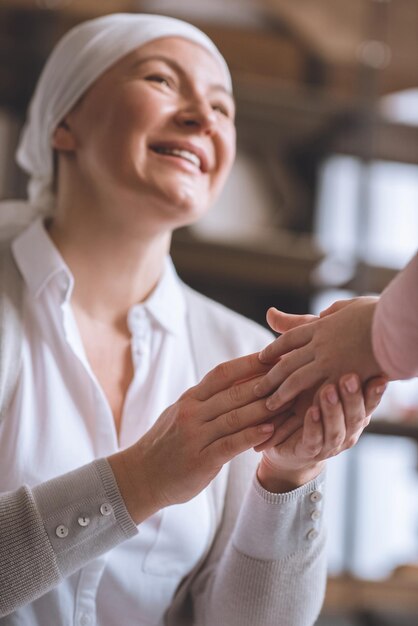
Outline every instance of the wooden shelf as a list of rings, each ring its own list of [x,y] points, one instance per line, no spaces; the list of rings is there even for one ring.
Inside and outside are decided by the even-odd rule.
[[[375,610],[380,611],[397,612],[407,614],[418,612],[418,568],[415,573],[409,576],[395,575],[388,579],[380,581],[368,581],[347,576],[335,577],[329,577],[325,601],[322,614],[339,614]]]
[[[389,419],[372,419],[365,432],[372,434],[391,436],[404,437],[414,440],[418,443],[418,418],[416,423],[397,422]]]
[[[176,231],[171,252],[178,271],[186,279],[216,282],[217,284],[230,285],[245,289],[280,291],[284,289],[296,292],[309,292],[316,288],[312,280],[312,272],[323,257],[321,252],[310,236],[271,230],[270,235],[264,236],[259,240],[244,241],[236,242],[232,241],[222,242],[193,237],[188,230]]]

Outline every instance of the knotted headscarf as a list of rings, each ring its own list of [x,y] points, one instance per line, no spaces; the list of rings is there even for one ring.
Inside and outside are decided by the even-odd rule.
[[[226,86],[232,89],[230,75],[225,60],[211,40],[201,31],[192,25],[178,19],[155,15],[141,14],[112,14],[85,22],[69,31],[61,40],[52,52],[40,77],[30,104],[27,121],[22,133],[16,156],[18,164],[29,174],[28,196],[30,204],[44,211],[50,209],[54,198],[52,189],[53,169],[53,153],[51,147],[51,138],[54,131],[64,117],[96,79],[120,59],[138,47],[158,38],[175,36],[185,38],[198,44],[207,50],[217,59],[224,74]]]

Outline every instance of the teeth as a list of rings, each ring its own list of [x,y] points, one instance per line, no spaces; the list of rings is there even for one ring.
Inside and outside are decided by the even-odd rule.
[[[167,154],[178,156],[187,160],[193,164],[200,168],[201,164],[199,157],[195,154],[187,150],[182,149],[170,148],[158,147],[156,150],[158,153]]]

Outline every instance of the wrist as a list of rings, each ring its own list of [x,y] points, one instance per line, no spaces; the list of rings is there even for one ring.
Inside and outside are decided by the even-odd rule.
[[[107,458],[113,472],[126,507],[131,517],[135,524],[139,524],[160,509],[153,495],[153,491],[142,466],[140,454],[137,444]]]
[[[322,471],[325,466],[325,461],[320,462],[301,468],[296,468],[287,469],[275,467],[269,463],[267,459],[263,456],[257,470],[257,478],[262,487],[267,491],[274,493],[286,493],[298,488],[316,478]]]

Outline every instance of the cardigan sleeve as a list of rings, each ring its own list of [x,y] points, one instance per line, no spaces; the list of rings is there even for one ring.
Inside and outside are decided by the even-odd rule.
[[[252,472],[252,479],[248,486],[248,475],[242,471],[242,458],[230,472],[223,516],[211,553],[191,585],[191,599],[193,618],[186,620],[187,611],[169,624],[204,626],[216,624],[227,624],[233,626],[312,626],[317,618],[323,602],[326,580],[325,530],[322,522],[324,474],[307,484],[289,493],[281,494],[272,494],[263,489]]]
[[[43,595],[67,576],[137,532],[137,528],[127,512],[110,466],[104,458],[32,488],[23,487],[13,492],[0,494],[0,618]]]
[[[413,377],[418,375],[418,253],[410,262],[403,271],[399,273],[383,292],[377,305],[372,326],[372,342],[374,354],[383,371],[387,373],[391,379],[404,379]]]
[[[322,522],[323,476],[290,493],[280,495],[270,494],[261,487],[254,476],[260,456],[251,450],[236,457],[222,471],[227,471],[226,490],[214,489],[216,479],[210,487],[214,500],[214,511],[219,512],[214,540],[206,557],[181,584],[165,617],[167,626],[271,626],[312,626],[318,616],[324,597],[326,574],[325,532]],[[191,320],[197,337],[204,326],[208,337],[218,337],[224,341],[213,341],[199,358],[201,377],[217,362],[262,349],[273,337],[269,332],[213,303],[209,303],[193,293],[189,293]],[[198,337],[194,344],[199,345]]]

